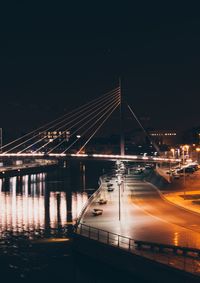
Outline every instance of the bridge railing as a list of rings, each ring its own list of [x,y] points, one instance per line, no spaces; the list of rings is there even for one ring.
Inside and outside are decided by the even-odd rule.
[[[82,218],[87,209],[92,202],[98,195],[100,192],[102,188],[102,181],[105,175],[104,175],[100,177],[99,180],[99,187],[90,197],[85,204],[81,210],[77,219],[76,218],[76,222],[75,227],[79,227],[77,226],[79,225]]]
[[[165,244],[137,240],[124,236],[118,234],[79,223],[79,224],[76,228],[75,233],[87,238],[122,249],[135,254],[152,260],[166,265],[172,267],[186,271],[200,276],[200,272],[199,268],[200,262],[200,250],[198,249],[180,246],[169,245]]]

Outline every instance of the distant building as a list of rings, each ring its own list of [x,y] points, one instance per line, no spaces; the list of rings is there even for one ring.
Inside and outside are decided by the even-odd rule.
[[[172,146],[173,146],[179,143],[180,141],[180,137],[175,130],[149,130],[148,133],[151,139],[159,146],[165,145]]]
[[[70,136],[70,132],[68,131],[46,131],[39,133],[41,138],[43,138],[45,142],[51,142],[55,141],[55,140],[60,142],[61,141],[68,141]]]

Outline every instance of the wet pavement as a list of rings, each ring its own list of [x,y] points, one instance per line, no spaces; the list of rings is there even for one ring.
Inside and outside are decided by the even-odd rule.
[[[115,190],[111,191],[108,191],[107,186],[108,182],[103,182],[100,194],[92,203],[87,210],[81,222],[83,224],[101,229],[124,236],[129,237],[135,240],[140,240],[180,246],[199,248],[200,250],[200,217],[190,212],[180,208],[164,200],[155,186],[145,181],[139,176],[127,175],[123,185],[119,187],[116,181],[116,177],[113,177],[109,182]],[[177,261],[175,256],[171,254],[171,258],[165,259],[166,263],[173,262],[173,265],[182,265],[182,269],[187,262],[187,266],[190,272],[200,273],[200,263],[198,259],[185,259],[179,256]],[[99,209],[103,209],[102,215],[94,216],[92,212],[95,209]],[[107,204],[99,204],[99,199],[107,199]]]

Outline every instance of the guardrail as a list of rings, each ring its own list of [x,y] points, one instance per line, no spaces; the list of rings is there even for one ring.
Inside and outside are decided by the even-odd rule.
[[[195,258],[199,257],[200,259],[200,250],[195,248],[186,247],[182,246],[177,246],[164,244],[152,242],[136,240],[134,242],[136,246],[138,249],[145,248],[150,248],[150,250],[157,250],[160,252],[170,251],[174,253],[175,254],[180,254],[180,253],[185,256],[195,257]]]
[[[200,271],[199,267],[200,263],[200,251],[199,249],[180,246],[176,246],[158,243],[137,240],[124,236],[111,232],[93,227],[80,223],[76,227],[75,233],[93,240],[125,250],[132,253],[152,260],[166,265],[172,267],[186,271],[200,276]]]
[[[94,199],[99,193],[101,191],[102,185],[102,179],[107,175],[104,175],[100,177],[99,180],[99,187],[90,197],[85,204],[81,210],[81,211],[77,219],[76,220],[75,229],[77,228],[80,223],[81,219],[83,216],[86,210],[91,203]]]

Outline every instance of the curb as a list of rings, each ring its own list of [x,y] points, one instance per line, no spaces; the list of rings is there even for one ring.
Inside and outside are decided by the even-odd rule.
[[[144,182],[148,183],[153,187],[154,187],[162,199],[170,204],[176,206],[174,207],[180,208],[186,211],[194,214],[198,216],[200,216],[200,211],[199,213],[188,208],[186,208],[171,201],[167,199],[164,195],[156,186],[149,182],[146,181]]]

